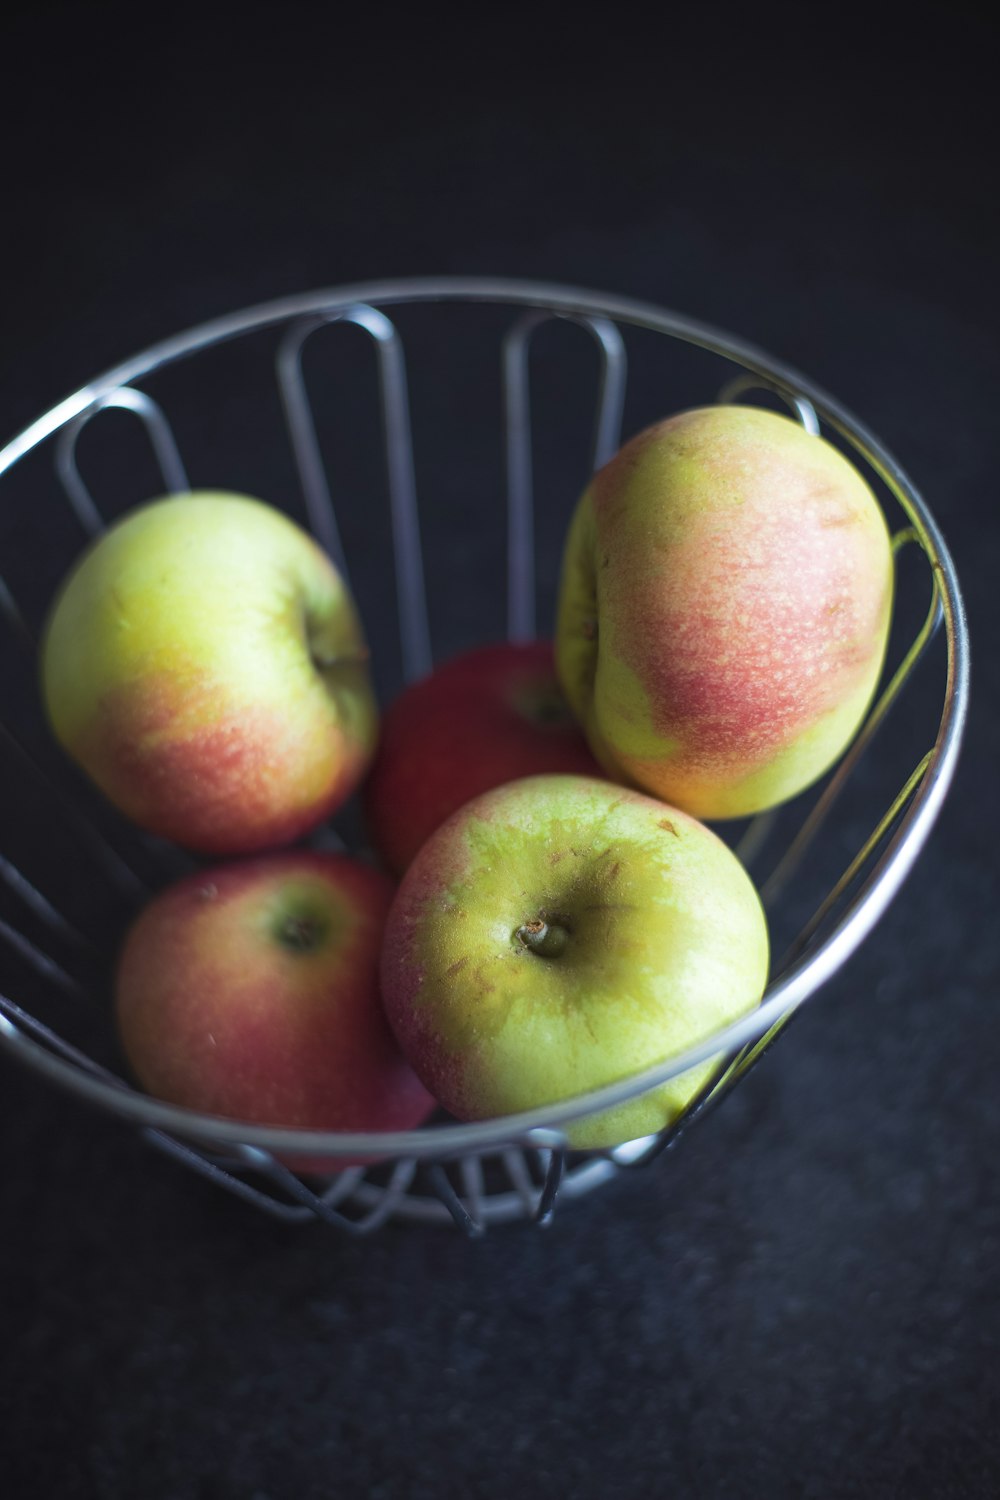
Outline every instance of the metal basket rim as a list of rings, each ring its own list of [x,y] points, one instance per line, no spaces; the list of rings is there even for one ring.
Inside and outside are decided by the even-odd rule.
[[[213,345],[308,315],[334,316],[358,305],[389,306],[415,302],[481,302],[539,309],[553,316],[599,317],[671,337],[725,357],[782,394],[803,397],[878,473],[909,516],[935,575],[946,633],[948,661],[943,710],[927,770],[879,863],[825,940],[769,987],[758,1009],[652,1068],[560,1103],[485,1121],[382,1133],[313,1131],[253,1124],[176,1107],[84,1070],[43,1047],[0,1013],[0,1046],[72,1093],[143,1125],[202,1143],[345,1156],[440,1158],[487,1151],[514,1143],[538,1147],[562,1147],[562,1124],[626,1101],[717,1055],[756,1041],[779,1019],[816,993],[846,962],[877,923],[907,877],[934,824],[954,774],[968,710],[969,680],[968,628],[955,566],[932,512],[894,456],[852,413],[792,366],[711,325],[638,300],[559,284],[504,278],[446,276],[393,279],[319,290],[270,300],[193,326],[121,362],[56,404],[0,449],[0,476],[43,441],[124,384]]]

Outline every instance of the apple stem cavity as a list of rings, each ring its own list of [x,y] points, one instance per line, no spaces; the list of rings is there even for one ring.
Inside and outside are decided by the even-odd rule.
[[[370,660],[370,650],[365,641],[341,642],[335,645],[331,642],[329,622],[321,618],[316,618],[307,607],[303,612],[301,619],[304,640],[313,666],[321,673],[343,665],[367,664]]]
[[[542,727],[552,727],[561,728],[574,723],[573,717],[565,700],[560,693],[550,692],[538,697],[530,711],[530,717],[535,724]]]
[[[315,647],[310,647],[310,653],[311,659],[315,667],[320,671],[326,671],[345,664],[366,664],[370,659],[370,653],[367,648],[360,648],[352,651],[324,652]]]
[[[554,958],[560,955],[565,948],[569,935],[567,927],[555,921],[550,922],[540,916],[521,925],[514,934],[517,940],[530,952],[539,957],[546,958]]]
[[[285,918],[279,925],[277,936],[282,945],[291,952],[300,953],[308,953],[314,951],[320,945],[325,934],[325,922],[320,918],[308,915],[292,915]]]

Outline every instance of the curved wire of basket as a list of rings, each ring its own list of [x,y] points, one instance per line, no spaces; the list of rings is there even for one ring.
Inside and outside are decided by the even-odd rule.
[[[269,328],[282,331],[275,362],[278,389],[311,529],[347,573],[348,569],[302,365],[303,345],[325,325],[351,323],[366,333],[376,353],[404,675],[411,680],[432,666],[404,347],[386,307],[419,303],[499,304],[519,312],[501,344],[508,542],[508,633],[515,640],[535,635],[530,350],[533,333],[551,318],[579,325],[595,340],[601,364],[591,463],[602,465],[619,446],[628,372],[623,329],[643,329],[706,350],[738,367],[717,398],[730,401],[756,388],[773,392],[815,433],[825,423],[876,474],[902,508],[909,523],[893,537],[894,552],[913,542],[929,561],[932,595],[927,617],[858,735],[761,889],[765,905],[775,902],[833,810],[848,779],[943,622],[948,664],[936,737],[784,956],[757,1010],[644,1072],[577,1098],[501,1119],[380,1134],[290,1130],[204,1115],[149,1098],[72,1046],[13,1000],[0,994],[0,1045],[56,1083],[140,1125],[155,1143],[229,1189],[286,1218],[317,1217],[360,1234],[395,1214],[428,1219],[451,1218],[472,1234],[488,1221],[528,1215],[547,1219],[559,1188],[567,1195],[585,1191],[626,1165],[650,1160],[732,1089],[792,1014],[836,973],[875,925],[907,876],[936,818],[954,772],[968,703],[968,639],[955,569],[933,515],[895,459],[865,426],[798,372],[727,334],[654,306],[560,286],[504,280],[449,278],[382,282],[289,297],[223,317],[155,345],[96,379],[50,410],[0,451],[0,479],[29,453],[52,441],[56,475],[86,537],[99,534],[105,522],[76,464],[76,439],[95,415],[111,406],[131,411],[144,425],[167,492],[189,488],[183,458],[164,410],[134,382],[201,351]],[[680,1120],[659,1136],[566,1165],[566,1123],[649,1090],[706,1060],[722,1057],[725,1066]],[[301,1181],[274,1157],[286,1153],[391,1159],[387,1176],[348,1166],[322,1191]],[[50,793],[111,880],[135,888],[136,876],[53,780]],[[0,936],[53,987],[72,988],[75,982],[49,953],[13,925],[0,921]],[[51,930],[77,936],[56,908],[1,854],[0,879]],[[23,649],[37,649],[4,567],[0,582],[0,610]],[[751,823],[736,851],[748,863],[767,837],[774,818],[766,813]],[[31,776],[45,775],[34,753],[1,725],[3,742]],[[501,1182],[487,1182],[483,1164],[499,1164]]]

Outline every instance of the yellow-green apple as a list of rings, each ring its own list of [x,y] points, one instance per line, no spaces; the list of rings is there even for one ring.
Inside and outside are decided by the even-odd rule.
[[[828,442],[785,417],[760,409],[725,405],[682,412],[637,435],[596,475],[578,505],[566,543],[555,646],[560,679],[598,759],[608,772],[706,819],[747,815],[786,800],[815,780],[841,755],[860,724],[881,673],[890,622],[893,576],[889,535],[879,504],[858,470]]]
[[[194,850],[212,854],[246,853],[291,842],[342,803],[358,783],[373,753],[378,723],[362,630],[344,580],[315,542],[290,519],[266,503],[230,493],[197,492],[152,502],[127,514],[87,551],[67,579],[50,614],[42,649],[42,683],[48,714],[58,739],[112,802],[137,824]]]
[[[383,945],[382,988],[386,1012],[404,1051],[429,1090],[460,1120],[493,1117],[549,1105],[634,1074],[701,1040],[758,1005],[766,982],[769,946],[765,918],[751,880],[730,850],[706,826],[657,800],[603,780],[550,774],[509,783],[465,804],[427,840],[404,876],[390,912]],[[644,1095],[566,1127],[570,1144],[582,1149],[607,1147],[658,1131],[673,1120],[719,1066],[711,1060]]]
[[[160,1099],[199,1111],[253,1123],[338,1131],[377,1131],[414,1128],[428,1116],[434,1104],[402,1056],[388,1026],[380,1000],[378,970],[381,939],[394,888],[387,876],[349,857],[298,849],[229,862],[188,876],[166,889],[141,912],[126,937],[116,975],[116,1014],[124,1051],[141,1086]],[[301,1170],[324,1170],[331,1162],[292,1156],[287,1163]]]
[[[373,843],[390,869],[401,874],[425,840],[454,810],[471,798],[509,780],[552,771],[597,776],[601,774],[556,678],[551,641],[481,646],[452,659],[402,693],[383,715],[378,751],[363,788],[367,824]]]

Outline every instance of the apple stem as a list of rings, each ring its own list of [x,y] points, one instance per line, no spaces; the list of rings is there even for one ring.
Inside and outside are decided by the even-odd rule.
[[[522,945],[537,956],[548,958],[556,957],[564,950],[569,934],[565,927],[555,923],[549,923],[540,917],[523,924],[517,929],[515,935]]]

